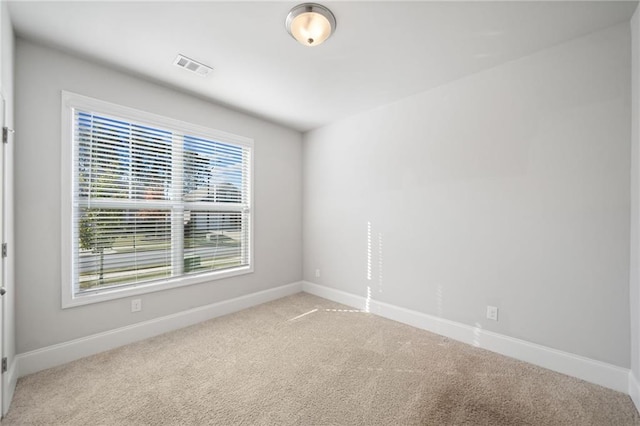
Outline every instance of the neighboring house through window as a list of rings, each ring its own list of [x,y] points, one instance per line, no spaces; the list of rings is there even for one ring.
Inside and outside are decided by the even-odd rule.
[[[63,307],[73,306],[217,279],[252,271],[252,211],[251,180],[253,140],[69,93],[62,92],[63,125],[63,289]]]

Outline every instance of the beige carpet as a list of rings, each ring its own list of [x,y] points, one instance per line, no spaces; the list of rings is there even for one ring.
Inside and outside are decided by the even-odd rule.
[[[2,425],[52,424],[87,425],[338,425],[638,425],[640,420],[629,396],[447,339],[437,335],[345,307],[307,294],[296,295],[25,377],[19,380],[13,403]]]

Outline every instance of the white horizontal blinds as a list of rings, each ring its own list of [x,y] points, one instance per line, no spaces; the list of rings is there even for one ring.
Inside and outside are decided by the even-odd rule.
[[[79,236],[78,277],[76,293],[86,293],[109,287],[129,285],[154,279],[171,277],[170,251],[168,244],[170,233],[170,216],[168,212],[157,211],[134,210],[111,208],[82,208],[80,212]]]
[[[155,199],[166,200],[168,187],[170,182],[171,162],[171,133],[76,110],[76,134],[78,149],[80,196],[90,198]]]
[[[163,280],[186,274],[208,272],[249,265],[250,217],[250,147],[241,144],[225,143],[130,121],[105,114],[73,109],[74,145],[74,166],[73,223],[74,295],[80,295],[120,286],[132,286],[157,280]]]
[[[95,113],[74,110],[75,141],[77,148],[77,165],[78,190],[75,195],[76,211],[74,225],[76,232],[74,257],[77,261],[76,294],[96,291],[107,287],[124,286],[171,276],[171,205],[167,196],[171,180],[171,169],[172,137],[171,133]]]
[[[249,213],[249,159],[247,147],[223,143],[193,136],[184,136],[184,198],[185,202],[184,229],[184,273],[192,273],[217,270],[248,265],[249,223],[242,218]]]

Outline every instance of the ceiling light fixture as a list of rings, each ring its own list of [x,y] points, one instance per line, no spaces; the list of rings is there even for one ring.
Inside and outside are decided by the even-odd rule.
[[[321,5],[313,3],[304,3],[292,8],[287,17],[285,22],[286,28],[290,35],[302,44],[306,46],[312,47],[320,44],[330,37],[335,30],[336,26],[336,19],[332,12],[327,8]]]

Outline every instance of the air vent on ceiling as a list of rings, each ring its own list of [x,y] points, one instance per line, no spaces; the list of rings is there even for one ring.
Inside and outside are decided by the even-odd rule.
[[[174,61],[174,65],[185,69],[193,72],[201,76],[207,76],[213,69],[210,67],[180,54],[179,53]]]

